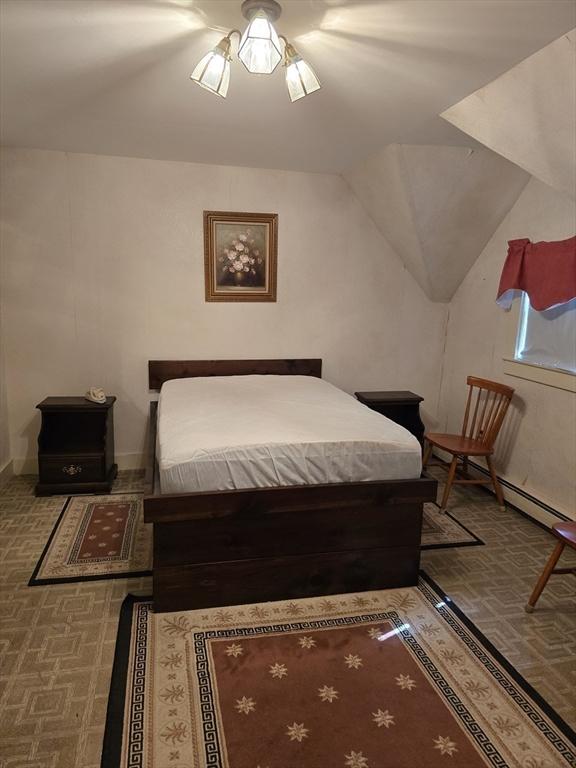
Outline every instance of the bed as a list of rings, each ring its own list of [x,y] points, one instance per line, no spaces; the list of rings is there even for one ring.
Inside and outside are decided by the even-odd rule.
[[[144,520],[154,526],[154,607],[159,612],[404,586],[417,583],[423,502],[436,499],[436,481],[421,477],[420,445],[407,431],[321,379],[321,360],[149,361],[149,389],[160,391],[159,404],[152,403],[148,473],[149,491],[144,500]]]

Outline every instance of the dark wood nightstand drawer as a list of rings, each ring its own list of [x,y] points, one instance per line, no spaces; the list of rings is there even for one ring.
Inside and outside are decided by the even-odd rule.
[[[73,457],[67,456],[46,458],[39,456],[39,465],[40,480],[44,483],[82,483],[94,481],[101,481],[105,479],[104,463],[102,457]]]

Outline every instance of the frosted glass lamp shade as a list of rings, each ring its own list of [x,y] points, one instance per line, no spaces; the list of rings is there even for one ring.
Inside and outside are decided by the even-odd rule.
[[[281,60],[282,54],[280,41],[274,28],[264,11],[258,11],[252,19],[242,36],[239,47],[238,56],[249,72],[256,74],[271,74]]]
[[[197,65],[190,77],[196,83],[209,91],[225,98],[227,94],[230,80],[230,57],[228,52],[230,47],[230,43],[228,39],[224,38],[215,48],[204,56]]]
[[[313,69],[296,51],[290,44],[287,43],[285,64],[286,68],[286,82],[290,98],[292,102],[300,99],[321,88],[321,85]]]

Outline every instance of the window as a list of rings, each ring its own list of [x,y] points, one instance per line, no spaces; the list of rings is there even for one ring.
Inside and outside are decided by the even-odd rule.
[[[518,361],[561,371],[576,373],[576,299],[561,305],[539,312],[532,309],[527,294],[522,294],[514,359]]]
[[[527,295],[523,295],[520,300],[514,301],[506,319],[506,350],[502,368],[505,374],[576,393],[576,299],[553,308],[539,312],[532,309]]]

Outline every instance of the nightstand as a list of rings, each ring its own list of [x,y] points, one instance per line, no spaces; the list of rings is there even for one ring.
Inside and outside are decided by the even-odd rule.
[[[114,462],[114,442],[113,407],[116,397],[107,397],[105,403],[94,403],[81,397],[48,397],[37,406],[43,416],[38,442],[39,481],[35,490],[37,496],[57,494],[92,493],[109,493],[117,473],[117,466]]]
[[[355,392],[356,398],[365,405],[404,427],[409,431],[423,444],[423,439],[425,428],[419,413],[419,404],[423,401],[422,397],[409,391],[375,391],[371,392]]]

